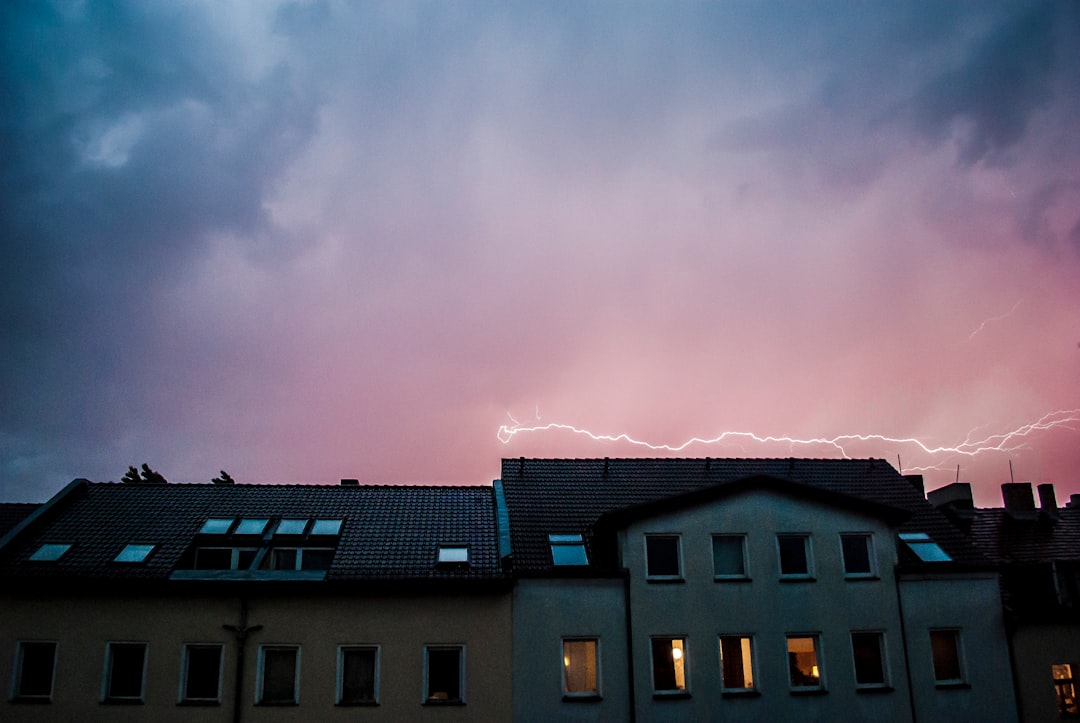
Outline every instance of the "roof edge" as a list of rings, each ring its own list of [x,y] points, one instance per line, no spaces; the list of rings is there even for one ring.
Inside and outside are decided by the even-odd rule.
[[[26,531],[35,525],[42,519],[50,514],[78,492],[83,491],[92,483],[88,480],[83,478],[75,478],[49,500],[42,504],[33,512],[19,523],[0,539],[0,553]]]

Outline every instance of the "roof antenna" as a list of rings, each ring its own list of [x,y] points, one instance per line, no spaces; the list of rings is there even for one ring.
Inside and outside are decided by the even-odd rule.
[[[955,482],[959,483],[960,470],[960,466],[958,463],[956,473]]]
[[[523,476],[525,463],[525,457],[521,456],[519,459],[519,476]]]
[[[1009,461],[1010,479],[1011,482],[1015,483],[1015,480],[1013,470],[1013,465],[1010,457]]]
[[[900,454],[898,452],[897,456],[898,466],[898,472],[902,474],[902,466]]]

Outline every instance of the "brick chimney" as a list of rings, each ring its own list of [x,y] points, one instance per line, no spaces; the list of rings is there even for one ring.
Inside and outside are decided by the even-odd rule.
[[[1014,512],[1035,511],[1035,507],[1032,487],[1030,482],[1012,482],[1001,485],[1004,506],[1007,511]]]

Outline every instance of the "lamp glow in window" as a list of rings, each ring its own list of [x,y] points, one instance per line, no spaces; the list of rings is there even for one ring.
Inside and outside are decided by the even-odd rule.
[[[667,693],[684,692],[686,688],[686,665],[687,661],[685,639],[681,638],[652,638],[652,658],[654,693]]]
[[[788,636],[787,641],[788,662],[791,688],[798,689],[821,688],[821,678],[817,646],[817,638],[813,636]]]

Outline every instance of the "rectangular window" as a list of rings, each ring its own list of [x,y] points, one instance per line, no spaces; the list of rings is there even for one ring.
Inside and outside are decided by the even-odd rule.
[[[681,579],[680,540],[679,535],[645,535],[646,549],[647,578],[658,579]]]
[[[940,685],[960,684],[964,682],[960,643],[958,630],[930,630],[930,639],[935,681]]]
[[[900,533],[899,538],[905,545],[921,562],[948,562],[952,559],[945,551],[924,532],[915,532],[911,533]]]
[[[343,523],[343,519],[316,519],[312,525],[310,534],[316,536],[321,535],[336,536],[340,534],[340,530]]]
[[[209,518],[200,530],[199,534],[216,535],[221,535],[226,534],[234,522],[234,518]]]
[[[664,638],[651,638],[651,651],[653,684],[654,694],[663,694],[682,693],[686,692],[686,643],[685,638]]]
[[[335,550],[328,548],[297,548],[277,547],[272,550],[267,560],[267,569],[286,571],[309,570],[325,570],[329,569]]]
[[[102,698],[104,702],[142,702],[145,673],[147,643],[108,643],[106,649],[106,658]]]
[[[13,700],[30,700],[47,702],[51,699],[54,681],[55,665],[57,644],[53,642],[41,642],[19,641],[17,645],[12,697]]]
[[[752,638],[748,636],[720,636],[721,675],[722,688],[726,692],[748,691],[754,689],[752,645]]]
[[[563,688],[565,696],[576,697],[589,697],[599,695],[598,682],[598,641],[594,639],[564,639],[563,644]]]
[[[200,547],[196,549],[195,554],[194,568],[201,570],[245,570],[249,569],[258,552],[257,548]]]
[[[275,536],[298,536],[303,535],[308,523],[308,519],[281,519],[274,533]]]
[[[746,536],[741,534],[712,535],[714,574],[715,579],[722,580],[734,579],[741,580],[747,579],[746,546]]]
[[[242,518],[234,531],[234,535],[261,535],[270,521],[266,518]]]
[[[437,563],[443,565],[467,565],[469,561],[469,551],[467,546],[461,545],[441,545],[438,549]]]
[[[549,534],[548,538],[551,552],[553,565],[558,566],[581,566],[589,564],[585,545],[581,534]]]
[[[259,648],[259,666],[257,700],[260,705],[294,705],[299,703],[299,678],[300,674],[299,657],[299,646],[291,645],[264,645]]]
[[[1071,664],[1053,664],[1052,669],[1052,674],[1059,717],[1064,719],[1071,718],[1080,718],[1080,705],[1077,700],[1076,683],[1073,671],[1075,667]]]
[[[463,704],[465,700],[464,690],[465,686],[464,650],[463,646],[425,646],[425,702],[432,704]]]
[[[338,650],[338,661],[337,704],[342,705],[374,705],[378,703],[379,651],[378,646],[340,646]]]
[[[851,641],[855,674],[855,680],[857,687],[885,687],[888,683],[886,674],[885,651],[883,634],[879,632],[851,632]]]
[[[875,576],[872,535],[864,533],[844,533],[840,537],[845,577],[851,578],[870,578]]]
[[[803,690],[816,690],[822,688],[822,674],[818,640],[817,636],[809,635],[787,636],[787,650],[790,681],[791,688],[796,691]]]
[[[181,691],[181,702],[215,703],[220,701],[220,695],[223,654],[223,646],[218,644],[185,644],[183,648]]]
[[[151,544],[128,544],[120,551],[114,559],[114,562],[140,563],[144,562],[157,545]]]
[[[809,536],[804,534],[782,534],[777,536],[778,553],[781,577],[797,579],[809,579],[812,575],[812,571]]]

